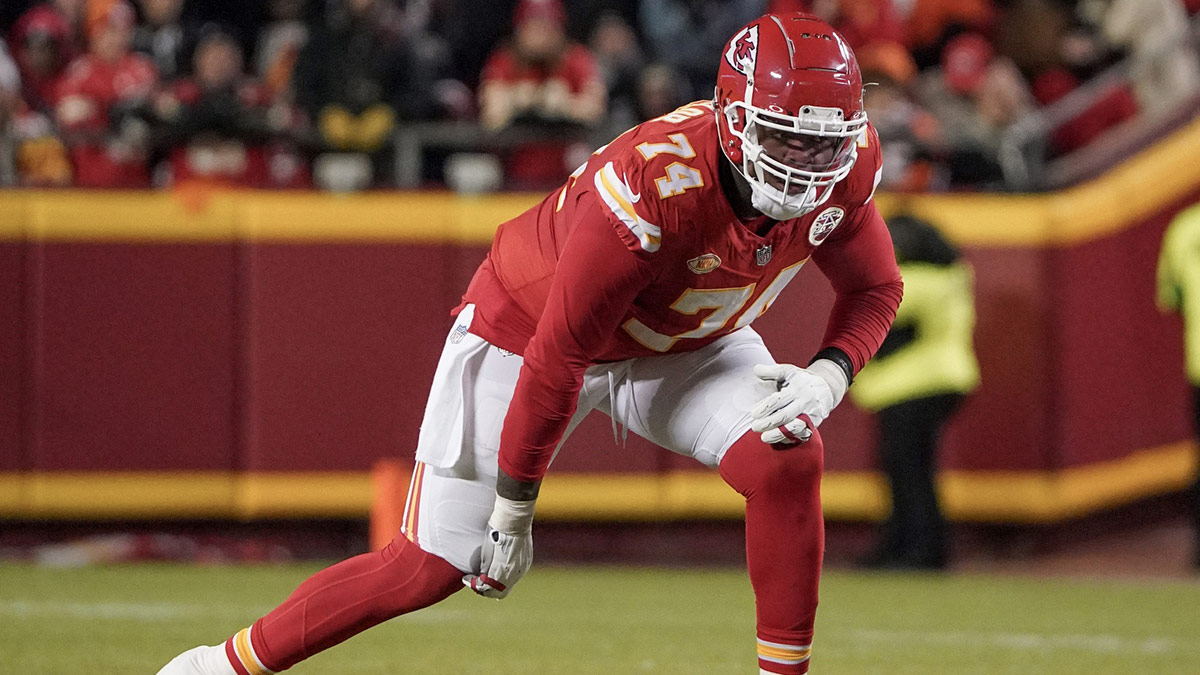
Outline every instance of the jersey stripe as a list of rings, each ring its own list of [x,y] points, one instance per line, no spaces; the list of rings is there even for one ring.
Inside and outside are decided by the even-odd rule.
[[[598,193],[610,210],[638,239],[643,249],[649,252],[656,252],[661,244],[661,231],[660,227],[640,217],[634,209],[634,204],[641,199],[641,195],[635,194],[625,181],[618,177],[611,161],[595,174],[595,184]]]

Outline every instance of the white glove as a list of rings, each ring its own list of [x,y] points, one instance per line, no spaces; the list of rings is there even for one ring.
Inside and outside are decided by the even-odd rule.
[[[516,501],[497,496],[493,512],[489,519],[481,554],[481,570],[479,574],[468,574],[463,577],[463,583],[479,595],[499,599],[506,597],[517,582],[528,572],[533,560],[533,548],[531,531],[535,501]]]
[[[841,366],[829,359],[817,359],[805,369],[789,364],[759,364],[754,367],[755,375],[761,379],[774,382],[779,390],[764,398],[751,409],[752,430],[760,433],[763,442],[770,444],[790,444],[807,441],[812,436],[812,432],[842,399],[848,386],[847,378]]]

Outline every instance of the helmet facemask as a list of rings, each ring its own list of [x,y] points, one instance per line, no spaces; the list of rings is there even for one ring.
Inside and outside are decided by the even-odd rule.
[[[759,211],[776,220],[786,220],[800,217],[812,211],[829,199],[836,184],[849,174],[857,158],[858,142],[868,125],[865,114],[847,121],[841,108],[812,106],[803,106],[796,116],[765,110],[734,99],[723,108],[728,132],[741,142],[741,172],[750,185],[752,205]]]

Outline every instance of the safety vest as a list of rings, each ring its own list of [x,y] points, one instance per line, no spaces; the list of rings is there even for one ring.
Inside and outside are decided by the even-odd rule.
[[[1166,311],[1181,313],[1184,321],[1185,360],[1187,377],[1193,385],[1200,386],[1200,205],[1188,208],[1177,215],[1165,233],[1157,269],[1157,300],[1160,308]]]
[[[978,387],[980,376],[973,345],[975,317],[972,269],[965,263],[938,265],[923,263],[900,264],[904,285],[904,294],[888,341],[901,334],[907,337],[903,344],[891,350],[883,350],[860,371],[849,391],[854,402],[864,409],[875,411],[903,402],[941,394],[968,393]]]

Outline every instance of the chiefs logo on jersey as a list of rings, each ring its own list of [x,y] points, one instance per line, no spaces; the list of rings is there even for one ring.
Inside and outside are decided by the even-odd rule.
[[[844,208],[834,206],[826,209],[819,214],[814,220],[810,228],[808,238],[811,245],[816,246],[820,245],[828,236],[841,222],[845,214]]]
[[[725,59],[731,65],[733,69],[748,77],[752,77],[757,58],[758,42],[758,25],[752,25],[739,32],[731,41],[725,53]]]

